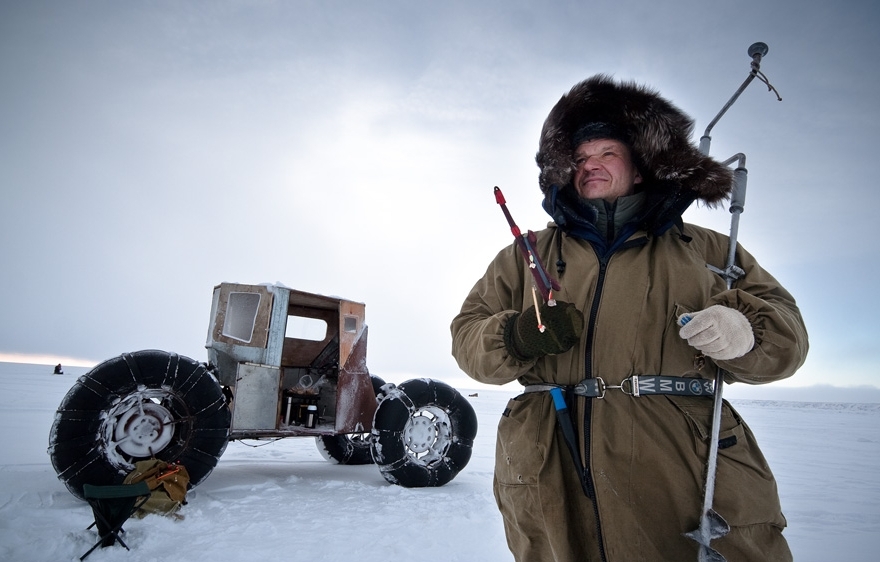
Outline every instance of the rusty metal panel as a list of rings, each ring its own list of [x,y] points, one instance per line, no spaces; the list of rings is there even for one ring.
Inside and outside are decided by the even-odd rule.
[[[258,430],[277,429],[279,415],[281,370],[275,367],[246,363],[242,363],[238,365],[232,412],[232,430]]]
[[[365,317],[365,304],[348,301],[340,301],[339,306],[339,311],[338,322],[340,338],[340,357],[339,362],[340,366],[344,365],[348,362],[356,343],[362,336],[366,330]],[[366,349],[364,347],[363,354],[363,359],[365,364]]]
[[[340,298],[336,297],[332,297],[290,289],[290,304],[311,308],[335,310],[338,310],[339,306]]]
[[[268,340],[269,326],[273,300],[272,292],[266,286],[222,283],[216,301],[216,308],[212,307],[214,314],[211,340],[228,344],[252,347],[265,348]]]
[[[367,331],[365,326],[358,339],[354,342],[345,364],[340,367],[338,379],[335,428],[338,433],[347,433],[369,431],[372,427],[372,421],[377,405],[376,397],[366,365]]]

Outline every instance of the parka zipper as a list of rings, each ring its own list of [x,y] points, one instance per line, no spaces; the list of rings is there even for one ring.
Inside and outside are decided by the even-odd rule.
[[[603,255],[596,254],[599,261],[599,273],[597,278],[596,289],[590,308],[585,349],[585,378],[593,378],[592,362],[593,346],[599,306],[604,286],[608,265],[613,254],[623,250],[645,245],[648,241],[648,237],[641,237],[636,239],[626,241],[616,249]],[[583,425],[585,450],[583,455],[584,461],[583,475],[585,488],[589,490],[595,517],[598,540],[598,545],[602,562],[607,562],[607,556],[605,550],[602,529],[596,495],[595,483],[590,469],[591,455],[591,445],[592,399],[588,398],[585,401],[585,407]]]
[[[583,422],[584,440],[584,465],[582,475],[584,486],[588,491],[593,507],[601,561],[605,562],[607,559],[604,547],[604,542],[595,489],[595,485],[590,468],[591,460],[591,433],[592,399],[586,397]],[[599,274],[597,278],[596,290],[590,307],[585,350],[585,378],[592,378],[592,351],[599,305],[604,285],[609,258],[598,256],[599,262]]]

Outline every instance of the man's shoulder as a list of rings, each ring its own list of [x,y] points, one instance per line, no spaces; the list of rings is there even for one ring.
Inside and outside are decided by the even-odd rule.
[[[551,222],[544,228],[537,231],[531,231],[535,237],[535,246],[540,255],[542,248],[546,249],[547,245],[551,243],[558,228],[555,223]],[[512,239],[510,243],[499,251],[496,256],[495,263],[499,262],[513,260],[515,261],[521,259],[522,255],[516,239]]]
[[[685,222],[683,225],[683,231],[685,235],[707,241],[711,241],[728,240],[728,236],[712,229],[695,224]]]
[[[726,256],[729,250],[729,245],[730,241],[729,236],[709,228],[690,223],[684,223],[682,229],[683,239],[691,250],[709,259],[721,259],[717,256]],[[674,228],[667,231],[666,235],[670,235],[670,231],[674,231],[677,239],[678,230]]]
[[[546,227],[542,229],[535,232],[535,234],[538,240],[542,240],[546,238],[552,238],[555,234],[558,228],[555,222],[551,221],[552,222],[548,222]]]

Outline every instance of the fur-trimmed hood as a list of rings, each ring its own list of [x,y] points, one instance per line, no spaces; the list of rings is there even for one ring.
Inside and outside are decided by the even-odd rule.
[[[572,156],[575,134],[586,124],[600,122],[618,131],[630,147],[637,165],[644,179],[643,187],[652,203],[679,208],[687,201],[685,208],[696,198],[711,206],[729,197],[732,187],[732,171],[713,159],[703,155],[691,141],[694,125],[693,120],[656,91],[632,82],[620,82],[600,73],[577,84],[555,104],[543,126],[536,159],[540,169],[539,184],[542,191],[548,196],[554,185],[560,191],[571,184],[575,168]]]

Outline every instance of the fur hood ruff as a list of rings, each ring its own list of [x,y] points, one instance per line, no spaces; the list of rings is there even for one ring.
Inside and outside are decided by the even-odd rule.
[[[694,125],[692,119],[653,89],[630,82],[616,81],[606,75],[599,74],[577,84],[555,104],[543,125],[536,161],[540,169],[539,186],[546,196],[553,187],[560,191],[571,184],[575,168],[572,156],[575,133],[587,123],[603,123],[618,131],[628,141],[638,168],[644,178],[643,187],[650,200],[683,210],[697,198],[712,207],[730,196],[733,175],[730,169],[710,157],[702,155],[691,141]]]

